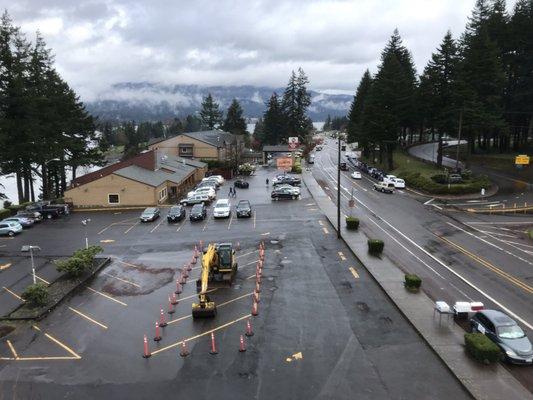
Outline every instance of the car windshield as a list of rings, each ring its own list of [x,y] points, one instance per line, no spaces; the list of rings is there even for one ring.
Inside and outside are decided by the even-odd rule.
[[[145,209],[143,213],[146,214],[153,214],[155,212],[155,208],[148,208],[146,209]]]
[[[196,204],[198,205],[194,205],[191,211],[192,212],[201,212],[202,210],[202,205],[200,204]]]
[[[498,335],[500,338],[509,339],[515,339],[522,338],[526,335],[525,334],[521,328],[517,325],[514,325],[510,326],[501,326],[497,328]]]
[[[170,213],[176,213],[180,212],[181,208],[182,207],[177,206],[173,206],[172,208],[171,206]]]

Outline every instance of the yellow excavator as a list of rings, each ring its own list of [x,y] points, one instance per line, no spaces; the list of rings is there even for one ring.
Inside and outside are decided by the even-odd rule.
[[[203,252],[201,263],[201,275],[197,282],[197,291],[199,295],[199,302],[192,304],[192,314],[193,318],[208,318],[216,316],[217,311],[215,302],[210,300],[207,292],[216,288],[232,286],[238,267],[235,256],[235,251],[231,243],[221,243],[219,244],[209,244],[207,250]]]

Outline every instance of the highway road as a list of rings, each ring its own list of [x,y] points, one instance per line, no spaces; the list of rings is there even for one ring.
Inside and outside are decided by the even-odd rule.
[[[349,175],[351,170],[341,174],[341,196],[342,214],[350,214],[348,203],[353,189],[355,206],[351,211],[361,219],[361,228],[369,237],[380,238],[385,241],[385,252],[403,271],[417,274],[422,277],[424,290],[433,300],[444,300],[452,304],[456,301],[482,301],[486,308],[499,309],[508,313],[527,331],[529,337],[533,337],[533,243],[526,238],[524,232],[533,226],[531,216],[481,216],[445,209],[423,197],[406,190],[398,190],[392,195],[377,192],[372,189],[373,181],[368,175],[363,174],[363,180],[354,180]],[[337,150],[336,141],[327,138],[322,152],[318,152],[311,172],[336,204],[337,168]],[[524,370],[515,369],[516,374],[525,376],[531,391],[531,376]]]

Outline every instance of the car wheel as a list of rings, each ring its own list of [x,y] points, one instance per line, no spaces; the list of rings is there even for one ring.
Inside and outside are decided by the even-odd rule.
[[[12,231],[9,231],[8,234],[8,236],[12,237],[16,234]]]

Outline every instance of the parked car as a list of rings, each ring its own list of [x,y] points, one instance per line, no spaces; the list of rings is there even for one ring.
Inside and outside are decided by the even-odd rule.
[[[225,181],[225,179],[220,175],[212,175],[206,178],[213,179],[214,179],[218,181],[219,185],[222,185]]]
[[[302,183],[301,182],[300,178],[295,177],[291,175],[282,175],[284,176],[279,176],[273,179],[273,185],[276,186],[282,184],[288,184],[294,186],[300,185]]]
[[[21,232],[22,232],[23,228],[19,223],[15,222],[0,222],[0,235],[7,235],[11,237]]]
[[[286,188],[287,189],[293,194],[300,196],[301,191],[299,187],[295,186],[292,186],[288,184],[287,184],[276,185],[276,189]]]
[[[216,191],[217,189],[218,191],[219,185],[213,180],[209,180],[211,181],[204,181],[199,183],[196,187],[196,189],[207,187],[209,187]]]
[[[231,210],[231,205],[229,199],[219,199],[215,204],[213,212],[213,217],[216,218],[226,218],[230,216]]]
[[[221,184],[217,178],[213,177],[207,177],[202,179],[202,182],[211,182],[215,183],[215,184],[218,188]]]
[[[516,322],[504,313],[496,310],[483,310],[476,313],[470,321],[472,332],[478,332],[483,334],[499,346],[505,355],[506,361],[518,364],[533,364],[533,348],[531,343],[524,332]]]
[[[34,211],[24,211],[22,210],[17,212],[16,216],[24,217],[30,219],[34,221],[34,223],[38,223],[42,221],[43,219],[43,215],[42,217],[41,213]]]
[[[239,188],[243,188],[241,189],[248,188],[249,188],[249,183],[245,181],[241,180],[236,180],[234,183],[234,187]]]
[[[394,193],[394,184],[392,183],[388,183],[384,181],[380,182],[378,182],[373,184],[373,189],[377,191],[380,191],[384,193],[390,193],[390,194]]]
[[[359,171],[356,171],[352,172],[350,176],[354,179],[362,179],[362,176],[360,172]]]
[[[204,203],[198,203],[200,204],[195,204],[192,208],[189,214],[189,217],[190,221],[194,221],[203,220],[207,217],[207,208]]]
[[[286,199],[297,199],[298,195],[296,194],[290,189],[286,187],[282,187],[280,188],[275,188],[271,193],[271,197],[273,200]]]
[[[186,213],[185,208],[181,205],[176,205],[171,207],[167,215],[167,220],[169,223],[174,222],[181,221],[184,217],[185,219]]]
[[[209,187],[205,186],[207,187],[202,187],[194,190],[188,193],[186,197],[192,197],[192,196],[205,194],[206,195],[213,201],[216,197],[216,191],[212,188],[214,187]]]
[[[210,197],[206,194],[194,194],[196,195],[186,197],[186,198],[180,201],[180,204],[185,206],[203,203],[208,203],[211,201]]]
[[[23,228],[28,228],[33,226],[34,224],[33,220],[29,219],[29,218],[18,216],[14,216],[12,217],[8,217],[1,221],[2,222],[16,222],[20,224]]]
[[[160,212],[159,208],[151,207],[147,207],[143,212],[140,217],[140,221],[143,222],[150,222],[155,220],[160,217]]]
[[[462,176],[459,174],[450,174],[448,178],[448,182],[451,183],[461,183],[462,181]]]
[[[404,189],[406,185],[404,180],[400,178],[396,178],[394,181],[394,184],[395,188]]]
[[[52,207],[45,205],[41,205],[33,204],[26,207],[26,210],[32,212],[38,212],[44,217],[42,218],[50,219],[55,218],[53,219],[60,217],[61,213],[59,208],[57,207]]]
[[[252,216],[252,210],[250,202],[247,200],[240,200],[236,207],[236,214],[237,218],[245,217],[249,217],[248,218]]]

